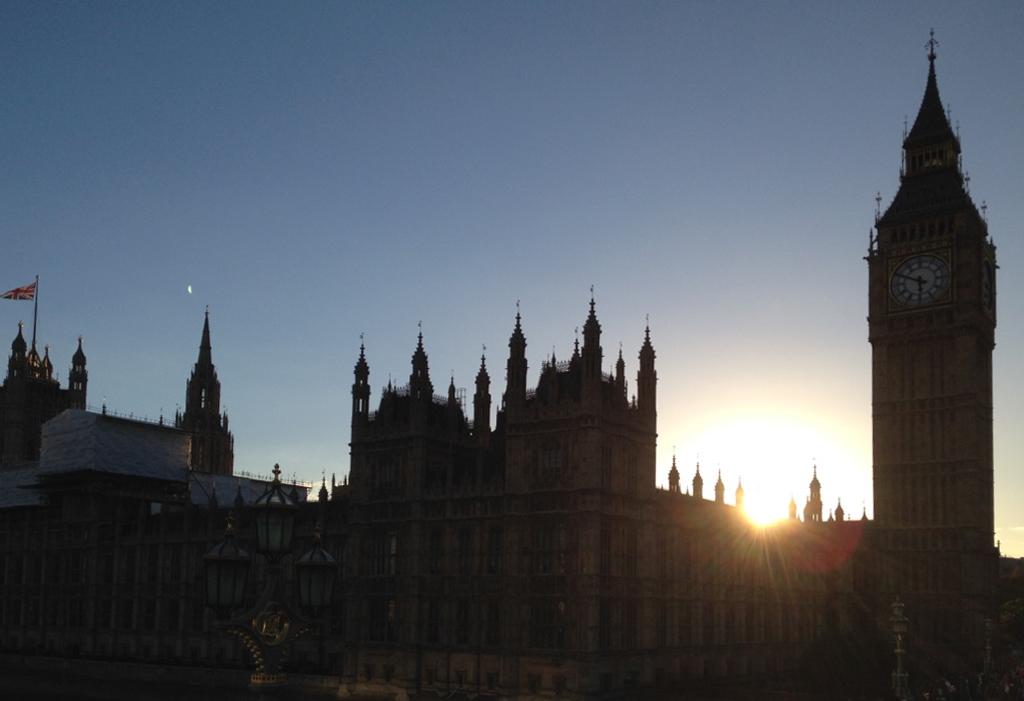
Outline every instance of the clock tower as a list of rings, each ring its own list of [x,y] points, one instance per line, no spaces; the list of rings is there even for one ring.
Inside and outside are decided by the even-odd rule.
[[[985,617],[990,614],[999,557],[994,547],[992,391],[992,356],[996,323],[995,250],[985,220],[972,201],[961,165],[959,137],[951,128],[937,90],[935,40],[928,41],[929,74],[919,112],[904,142],[899,190],[886,211],[879,214],[869,253],[869,338],[872,348],[873,455],[874,507],[885,596],[902,595],[920,643],[950,650],[958,644],[980,649]]]

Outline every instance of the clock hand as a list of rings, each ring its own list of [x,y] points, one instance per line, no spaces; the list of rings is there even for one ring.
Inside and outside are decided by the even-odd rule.
[[[917,282],[921,280],[920,276],[915,277],[903,274],[898,273],[894,273],[894,276]]]

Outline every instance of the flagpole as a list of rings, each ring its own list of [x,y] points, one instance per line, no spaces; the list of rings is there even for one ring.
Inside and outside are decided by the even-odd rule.
[[[35,275],[35,293],[33,296],[34,303],[33,322],[32,347],[34,350],[36,342],[36,333],[37,315],[39,291],[38,286],[39,276]]]

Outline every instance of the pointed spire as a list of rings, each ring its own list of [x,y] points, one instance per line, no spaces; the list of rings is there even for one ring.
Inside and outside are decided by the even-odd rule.
[[[412,372],[410,378],[410,389],[415,397],[429,401],[433,393],[433,385],[430,383],[428,361],[423,345],[422,322],[418,322],[419,329],[416,348],[412,357]]]
[[[245,504],[241,489],[241,483],[239,479],[236,488],[236,494],[234,498],[234,507],[237,509],[242,509]]]
[[[328,498],[328,492],[326,486],[325,474],[324,476],[323,474],[321,487],[318,494],[318,499],[320,503],[326,502]],[[333,483],[333,477],[332,480]]]
[[[212,365],[212,351],[210,339],[209,316],[209,310],[207,305],[204,315],[204,322],[197,365],[204,367]]]
[[[672,462],[669,474],[669,488],[670,492],[678,493],[680,490],[679,484],[680,476],[676,463],[676,457],[674,449],[673,451]]]
[[[19,321],[18,324],[18,332],[11,346],[12,354],[18,357],[26,355],[27,345],[23,335],[23,322]]]
[[[83,340],[81,334],[78,338],[78,343],[77,348],[73,356],[72,360],[74,365],[84,365],[86,362],[86,357],[83,350],[82,342]]]
[[[930,34],[930,38],[926,45],[928,49],[929,69],[925,92],[916,118],[912,127],[904,142],[904,149],[942,141],[958,141],[949,123],[946,111],[941,101],[937,85],[935,66],[936,53],[935,48],[938,44],[934,37],[933,29]]]
[[[360,341],[359,354],[355,368],[355,374],[357,379],[364,379],[368,377],[369,371],[368,364],[365,355],[365,343],[364,334],[360,332]]]
[[[480,366],[476,378],[476,382],[478,386],[482,384],[489,384],[489,375],[486,368],[486,344],[482,348],[482,352],[480,360]]]
[[[509,406],[518,405],[525,401],[526,393],[526,376],[527,372],[526,349],[527,343],[521,327],[521,313],[519,300],[516,300],[516,307],[515,326],[509,340],[509,355],[506,367],[506,381],[505,404]]]

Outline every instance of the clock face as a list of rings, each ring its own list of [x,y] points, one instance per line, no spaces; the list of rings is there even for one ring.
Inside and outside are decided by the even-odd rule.
[[[892,273],[890,281],[890,291],[894,299],[902,305],[915,306],[929,304],[942,300],[950,287],[950,273],[948,263],[942,257],[926,254],[911,257],[903,261]]]
[[[985,309],[990,310],[994,307],[995,290],[994,271],[994,267],[991,261],[987,260],[983,261],[982,276],[982,299]]]

